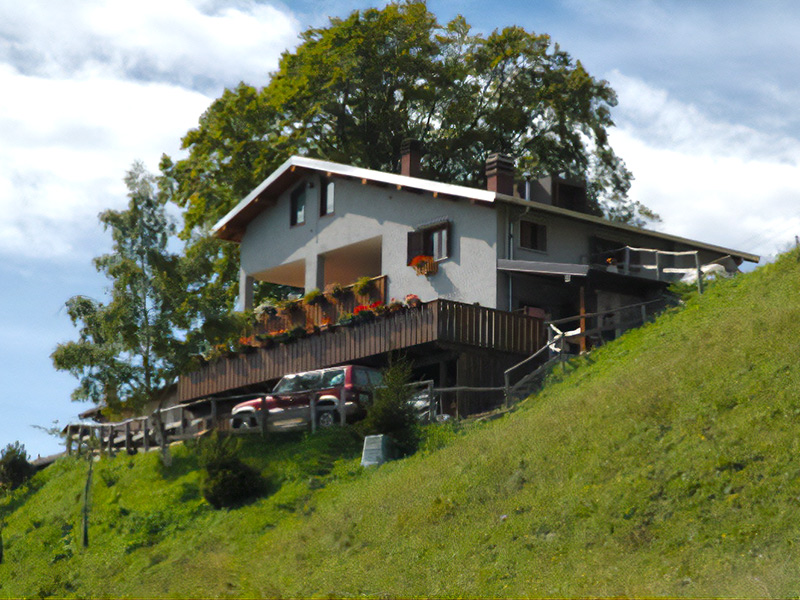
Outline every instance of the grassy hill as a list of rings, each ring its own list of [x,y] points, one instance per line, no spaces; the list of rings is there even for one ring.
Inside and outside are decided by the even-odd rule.
[[[358,466],[359,442],[349,431],[336,431],[304,440],[294,437],[249,440],[242,452],[247,462],[263,471],[274,484],[271,494],[241,509],[215,511],[200,497],[196,457],[191,448],[175,448],[172,466],[163,468],[155,454],[100,461],[94,468],[89,549],[80,547],[80,509],[87,462],[67,458],[38,475],[29,487],[0,502],[5,519],[5,563],[0,566],[0,597],[11,596],[517,596],[798,596],[800,587],[800,258],[793,253],[755,272],[720,284],[650,324],[572,364],[559,380],[500,420],[429,432],[426,449],[413,457],[365,471]]]

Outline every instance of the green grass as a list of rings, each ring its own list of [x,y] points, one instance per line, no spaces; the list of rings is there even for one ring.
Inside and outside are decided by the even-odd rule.
[[[418,455],[364,471],[358,466],[360,442],[350,431],[335,431],[303,440],[298,436],[248,440],[242,452],[273,484],[271,495],[236,510],[213,511],[200,496],[200,477],[192,448],[174,448],[172,466],[164,468],[155,454],[102,460],[95,465],[89,549],[80,547],[80,512],[87,462],[70,459],[60,461],[0,504],[4,518],[5,564],[0,565],[0,596],[496,596],[798,596],[800,585],[800,261],[794,253],[751,274],[713,285],[705,295],[573,363],[543,391],[500,420],[430,431]]]

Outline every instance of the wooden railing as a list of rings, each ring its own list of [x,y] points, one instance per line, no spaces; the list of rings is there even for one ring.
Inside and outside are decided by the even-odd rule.
[[[178,396],[181,402],[274,381],[287,373],[298,372],[350,362],[427,343],[439,342],[484,348],[519,355],[529,355],[544,343],[544,332],[541,321],[532,317],[445,300],[435,300],[401,312],[391,313],[372,321],[351,326],[334,326],[321,333],[270,348],[253,348],[251,352],[218,359],[179,379]]]
[[[293,305],[294,310],[283,309],[273,316],[264,316],[258,324],[256,334],[263,333],[273,334],[300,326],[310,329],[314,327],[337,322],[341,315],[347,313],[353,313],[356,307],[360,305],[370,305],[376,302],[383,304],[387,302],[386,294],[387,282],[387,276],[383,275],[372,279],[369,291],[363,294],[359,294],[354,291],[354,285],[344,286],[342,296],[333,300],[324,300],[321,304],[310,306],[305,305],[301,299]]]

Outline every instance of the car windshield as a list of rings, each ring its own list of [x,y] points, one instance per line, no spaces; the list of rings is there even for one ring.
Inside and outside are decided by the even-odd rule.
[[[319,387],[320,379],[320,372],[316,371],[311,372],[288,375],[282,378],[273,390],[274,393],[283,393],[305,391]]]

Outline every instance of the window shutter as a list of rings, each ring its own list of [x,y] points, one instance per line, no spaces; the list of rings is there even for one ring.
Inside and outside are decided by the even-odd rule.
[[[537,232],[537,249],[543,252],[547,252],[547,230],[545,226],[541,224],[536,224]]]
[[[448,221],[445,225],[444,229],[445,241],[445,257],[452,257],[452,244],[451,240],[452,236],[452,223]]]
[[[519,246],[523,248],[532,248],[531,229],[532,224],[528,221],[522,220],[519,223]]]
[[[408,231],[407,258],[407,264],[410,264],[412,259],[416,257],[424,254],[424,247],[425,237],[423,231]]]

